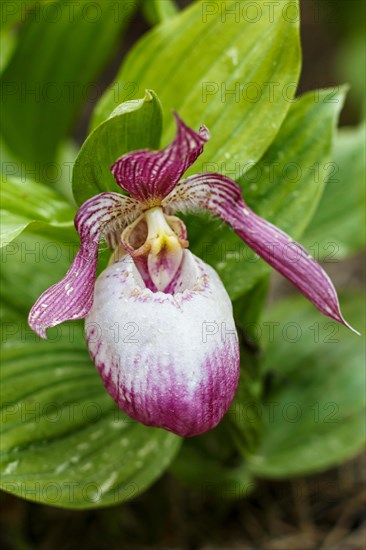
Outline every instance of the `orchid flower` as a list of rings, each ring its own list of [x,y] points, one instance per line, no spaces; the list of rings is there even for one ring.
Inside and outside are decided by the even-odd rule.
[[[176,115],[177,133],[172,143],[160,151],[142,150],[125,154],[112,165],[111,169],[117,183],[130,197],[117,192],[104,192],[87,200],[80,208],[75,219],[75,225],[80,237],[80,249],[64,279],[45,291],[32,308],[29,317],[29,324],[42,338],[46,338],[46,329],[67,320],[86,318],[85,331],[89,352],[110,395],[127,415],[147,425],[164,428],[182,436],[193,436],[207,431],[216,426],[228,409],[234,397],[239,377],[239,348],[230,299],[216,272],[188,250],[187,232],[184,223],[173,214],[178,211],[207,210],[222,219],[260,256],[287,278],[325,315],[347,326],[341,314],[336,291],[330,279],[316,261],[298,244],[282,231],[258,216],[243,201],[239,186],[226,176],[216,173],[201,173],[180,181],[183,174],[196,160],[210,136],[208,129],[203,125],[197,134]],[[101,239],[105,240],[113,252],[108,266],[96,281],[98,246]],[[284,252],[289,243],[294,243],[298,252],[296,262]]]

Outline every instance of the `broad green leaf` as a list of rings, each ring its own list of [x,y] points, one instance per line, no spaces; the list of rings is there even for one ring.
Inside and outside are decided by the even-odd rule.
[[[133,100],[123,103],[116,108],[105,121],[100,124],[89,136],[77,157],[73,171],[73,190],[76,201],[80,204],[92,196],[104,191],[120,191],[110,170],[110,166],[115,160],[128,151],[147,148],[155,149],[159,147],[161,131],[161,107],[158,99],[153,91],[146,90],[144,98],[137,100]]]
[[[66,323],[50,330],[48,342],[41,341],[29,328],[26,320],[29,309],[41,292],[64,274],[74,253],[72,243],[53,243],[42,237],[23,234],[3,250],[1,277],[2,302],[2,410],[2,489],[22,497],[56,506],[75,508],[97,507],[116,503],[135,497],[149,485],[162,473],[178,450],[180,439],[162,430],[149,429],[128,419],[116,406],[103,387],[101,380],[88,355],[83,336],[82,322]]]
[[[306,93],[293,104],[287,117],[274,142],[259,163],[244,173],[238,180],[243,189],[244,196],[249,205],[272,223],[275,219],[282,229],[297,237],[302,234],[309,223],[318,204],[328,177],[332,172],[333,166],[330,162],[333,148],[334,137],[339,115],[344,103],[347,87],[340,87],[313,91]]]
[[[341,129],[336,138],[331,173],[328,179],[325,191],[314,217],[304,236],[304,242],[309,248],[315,257],[325,261],[329,261],[343,259],[365,247],[365,235],[362,229],[365,225],[366,199],[365,192],[366,158],[364,145],[365,139],[365,125],[358,128],[349,128]]]
[[[164,22],[168,20],[172,17],[177,14],[178,8],[174,0],[143,0],[142,8],[144,15],[148,22],[155,26],[158,23]]]
[[[235,174],[226,174],[237,179],[243,190],[243,196],[255,212],[287,232],[295,239],[299,237],[309,221],[319,201],[329,171],[333,136],[340,109],[343,103],[344,91],[323,90],[306,94],[292,104],[288,115],[274,141],[260,161],[246,172],[248,165],[244,162]],[[188,232],[192,250],[215,268],[222,279],[232,299],[237,298],[252,288],[255,283],[269,271],[269,267],[257,256],[228,228],[218,221],[191,217],[187,218]]]
[[[24,181],[3,176],[1,183],[1,226],[0,245],[4,246],[10,242],[25,229],[29,228],[34,232],[47,232],[49,236],[65,238],[75,234],[73,223],[75,211],[66,201],[55,192],[43,185],[28,180]]]
[[[49,237],[24,232],[1,249],[1,268],[0,272],[1,292],[1,322],[6,323],[26,319],[31,307],[42,292],[62,278],[67,271],[79,247],[79,239],[76,233],[73,237],[65,236],[63,241],[54,240]],[[22,332],[32,334],[25,320],[20,327],[11,324],[4,327],[6,338],[13,337],[21,339]]]
[[[47,164],[55,160],[57,148],[70,130],[83,103],[94,101],[99,89],[95,79],[111,55],[121,32],[128,22],[137,3],[132,0],[127,2],[107,0],[89,3],[56,0],[52,2],[36,2],[36,15],[30,14],[21,30],[16,49],[1,78],[3,102],[1,130],[7,144],[16,156],[32,164],[36,163]]]
[[[365,350],[365,336],[358,337],[345,328],[320,316],[313,306],[301,298],[291,298],[268,310],[259,326],[262,336],[259,342],[266,347],[263,363],[263,374],[270,378],[269,388],[257,413],[261,418],[263,427],[262,444],[248,460],[248,467],[252,473],[259,476],[280,478],[320,471],[350,458],[361,449],[365,441],[365,422],[364,418],[365,398],[365,372],[364,368]],[[362,296],[355,295],[341,299],[346,318],[360,330],[366,325]]]
[[[299,19],[297,2],[285,0],[272,11],[270,2],[255,6],[248,0],[224,2],[197,2],[179,14],[153,29],[140,40],[127,57],[113,86],[103,98],[96,110],[93,126],[99,124],[113,109],[120,100],[117,94],[129,83],[135,83],[135,98],[147,87],[156,91],[164,107],[165,122],[163,140],[165,145],[172,137],[176,127],[170,110],[175,109],[187,124],[194,129],[205,123],[213,137],[205,147],[205,155],[196,162],[194,171],[199,172],[210,162],[216,167],[225,162],[226,170],[233,170],[238,162],[258,161],[275,137],[287,113],[296,89],[300,67],[300,51],[298,25]]]
[[[1,489],[36,502],[67,508],[90,508],[116,504],[136,497],[161,475],[177,452],[181,439],[163,430],[148,428],[131,420],[120,411],[107,393],[88,355],[81,331],[81,325],[77,324],[79,330],[71,333],[64,328],[52,333],[50,342],[17,343],[3,351],[2,380],[2,413],[1,463],[2,468]]]
[[[20,338],[24,335],[34,334],[29,329],[26,321],[19,327],[12,324],[14,320],[26,319],[30,309],[38,297],[48,288],[63,278],[68,270],[80,246],[79,238],[76,232],[63,234],[63,238],[53,238],[47,229],[47,237],[44,233],[36,234],[24,232],[11,242],[1,249],[1,268],[0,272],[1,294],[0,321],[4,323],[11,323],[3,328],[8,337]],[[101,248],[99,256],[97,273],[100,273],[106,266],[110,257],[110,250]]]

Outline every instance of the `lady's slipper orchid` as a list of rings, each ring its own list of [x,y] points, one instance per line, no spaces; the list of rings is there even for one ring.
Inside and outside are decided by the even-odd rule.
[[[121,409],[133,418],[147,425],[161,427],[183,436],[197,435],[214,427],[229,408],[237,387],[239,372],[239,350],[230,300],[216,272],[188,250],[186,229],[182,221],[173,215],[177,211],[205,209],[220,217],[257,253],[293,283],[324,314],[348,326],[341,314],[335,288],[323,269],[299,244],[294,243],[298,252],[296,262],[284,252],[292,239],[282,231],[258,216],[244,203],[239,186],[226,176],[215,173],[195,175],[179,182],[180,178],[202,152],[210,133],[203,125],[197,134],[177,117],[177,135],[173,142],[161,151],[142,150],[125,154],[112,165],[111,169],[118,185],[129,193],[130,197],[114,192],[102,193],[86,201],[79,209],[74,223],[81,239],[80,250],[64,279],[43,293],[30,312],[29,323],[33,330],[45,339],[45,329],[67,320],[86,318],[86,337],[89,351],[108,391]],[[109,265],[95,282],[99,240],[105,239],[113,252]]]

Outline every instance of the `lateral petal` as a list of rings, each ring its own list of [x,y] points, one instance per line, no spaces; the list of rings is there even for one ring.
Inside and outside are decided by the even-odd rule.
[[[46,329],[67,320],[84,318],[92,307],[98,252],[99,241],[102,236],[111,242],[115,239],[115,232],[123,226],[134,214],[138,214],[140,208],[137,202],[132,199],[117,193],[102,193],[85,202],[80,208],[75,219],[75,226],[79,234],[81,243],[80,248],[69,270],[63,279],[44,292],[36,302],[29,313],[28,322],[31,328],[42,338],[46,338]]]
[[[211,211],[223,220],[260,256],[269,264],[288,279],[325,315],[343,324],[358,334],[345,320],[341,313],[337,293],[331,280],[322,268],[302,246],[281,230],[254,213],[243,201],[240,188],[234,181],[224,175],[213,173],[207,173],[193,176],[182,181],[163,202],[163,206],[168,209],[184,211],[201,208]]]

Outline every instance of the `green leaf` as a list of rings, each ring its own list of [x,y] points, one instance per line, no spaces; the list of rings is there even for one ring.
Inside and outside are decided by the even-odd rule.
[[[53,181],[53,188],[64,198],[71,204],[76,207],[75,199],[74,199],[72,187],[72,173],[80,148],[73,140],[68,140],[62,144],[59,150],[59,154],[57,160],[62,169],[58,171]]]
[[[68,270],[79,247],[79,239],[75,232],[75,238],[66,237],[62,242],[53,240],[48,237],[24,232],[9,244],[1,248],[1,268],[0,272],[1,292],[1,321],[5,323],[26,319],[31,307],[42,292],[62,278]],[[33,333],[26,327],[28,323],[24,322],[19,331],[17,326],[10,325],[4,328],[7,340],[10,336],[20,340],[25,332]]]
[[[254,482],[243,459],[238,454],[233,443],[230,432],[230,426],[226,418],[214,430],[198,437],[185,440],[181,450],[172,464],[170,468],[174,476],[184,483],[193,487],[200,492],[226,499],[236,499],[248,496],[255,486]]]
[[[2,122],[1,126],[5,141],[14,154],[23,160],[32,163],[47,164],[54,161],[59,144],[66,136],[73,124],[82,104],[94,97],[98,90],[95,79],[112,53],[122,29],[126,26],[136,4],[133,0],[129,2],[106,0],[90,3],[77,2],[71,3],[66,0],[56,0],[52,2],[36,2],[36,15],[29,15],[20,33],[16,49],[1,78],[3,97]]]
[[[2,382],[2,413],[1,464],[2,468],[1,489],[36,502],[67,508],[90,508],[116,504],[136,497],[160,476],[177,452],[181,439],[163,430],[148,428],[127,418],[116,406],[103,387],[100,379],[88,356],[82,336],[81,324],[78,331],[68,333],[64,327],[51,337],[54,341],[18,344],[3,351]]]
[[[261,313],[268,295],[270,279],[268,275],[259,280],[258,282],[251,290],[233,302],[233,310],[235,322],[244,332],[246,337],[254,342],[256,337],[256,325]]]
[[[1,28],[8,28],[12,26],[17,23],[24,23],[24,21],[28,15],[28,12],[36,2],[36,0],[13,0],[10,2],[4,2],[1,12],[0,24]]]
[[[12,32],[7,29],[1,28],[0,31],[0,72],[2,72],[6,66],[16,46],[16,35]]]
[[[249,205],[256,209],[257,213],[276,223],[284,230],[289,232],[296,238],[301,235],[310,221],[322,195],[328,176],[332,171],[333,166],[330,162],[332,153],[334,136],[340,112],[344,103],[347,87],[311,91],[305,94],[294,103],[274,142],[259,163],[241,176],[238,181],[242,187],[244,196]]]
[[[180,445],[180,438],[161,430],[148,428],[129,419],[117,407],[104,388],[100,378],[88,355],[83,335],[83,324],[79,322],[66,323],[49,331],[49,341],[42,341],[28,328],[26,318],[30,307],[45,288],[62,277],[69,266],[74,253],[75,243],[53,243],[42,237],[21,234],[8,249],[3,249],[1,277],[2,331],[1,407],[2,423],[1,453],[2,475],[1,488],[21,497],[55,506],[73,508],[99,507],[124,501],[137,496],[159,477],[175,455]]]
[[[150,24],[155,25],[162,22],[165,22],[178,13],[178,8],[174,0],[143,0],[142,7],[143,12],[145,17]]]
[[[267,275],[258,281],[251,290],[233,302],[234,316],[239,338],[241,368],[238,388],[228,416],[232,423],[232,434],[236,442],[237,447],[246,455],[256,448],[261,430],[261,421],[251,419],[250,412],[257,409],[263,392],[263,380],[261,376],[259,365],[260,353],[258,342],[258,320],[261,315],[269,290],[269,276]],[[246,403],[246,414],[242,415],[243,403]]]
[[[338,116],[344,100],[344,91],[323,90],[307,93],[292,104],[288,115],[274,141],[260,161],[240,177],[248,166],[244,159],[240,169],[234,174],[227,173],[227,176],[236,178],[243,189],[243,196],[254,211],[287,232],[294,238],[298,238],[311,218],[320,198],[329,171],[333,136]],[[212,265],[219,273],[232,299],[236,299],[252,288],[255,283],[269,271],[269,266],[256,255],[228,228],[220,222],[214,220],[193,218],[191,215],[187,220],[189,238],[193,252]]]
[[[269,389],[258,412],[264,429],[262,443],[257,452],[248,458],[248,467],[253,474],[263,477],[282,478],[316,472],[339,464],[355,455],[365,443],[364,409],[365,405],[365,379],[364,360],[365,336],[358,337],[340,325],[321,317],[312,305],[299,298],[292,298],[280,303],[267,312],[259,326],[262,333],[261,343],[266,347],[263,363],[263,374],[268,377]],[[341,300],[345,316],[358,328],[365,326],[364,301],[361,296],[355,295]]]
[[[341,129],[336,138],[331,173],[328,179],[325,191],[314,217],[304,236],[305,243],[317,259],[328,261],[344,259],[365,247],[365,234],[361,229],[365,224],[366,200],[365,188],[366,158],[364,145],[365,135],[365,125],[358,128],[349,128]]]
[[[73,223],[75,209],[55,192],[43,185],[28,180],[24,181],[3,176],[1,183],[1,210],[2,221],[1,226],[0,245],[4,246],[10,242],[25,229],[29,228],[34,232],[47,232],[50,237],[66,238],[75,235]]]
[[[11,0],[13,1],[3,2],[1,6],[0,31],[0,73],[4,70],[12,56],[17,44],[19,35],[19,27],[23,24],[26,19],[28,14],[28,10],[32,8],[36,2],[36,0]]]
[[[92,196],[104,191],[120,191],[110,170],[110,166],[115,160],[128,151],[146,148],[157,149],[159,146],[162,122],[161,107],[158,99],[153,91],[147,90],[144,97],[139,100],[134,100],[123,103],[116,108],[105,121],[100,124],[89,136],[83,145],[76,160],[73,171],[73,190],[76,201],[80,204]]]
[[[364,68],[366,61],[366,57],[364,45],[365,43],[365,29],[363,23],[363,17],[353,18],[351,29],[350,27],[348,36],[343,38],[340,42],[337,48],[335,63],[335,76],[339,75],[339,79],[350,83],[350,91],[349,104],[356,115],[358,120],[364,119],[366,115],[366,107],[365,94],[366,88],[364,74]],[[360,15],[359,9],[365,9],[361,1],[361,5],[357,7],[353,4],[356,13]],[[355,28],[356,19],[360,19],[361,27],[358,31]]]
[[[171,140],[176,127],[170,110],[175,109],[187,124],[194,129],[205,123],[213,136],[205,148],[205,155],[196,162],[194,171],[199,172],[212,162],[216,166],[225,163],[227,170],[233,170],[238,162],[258,161],[275,137],[285,117],[296,89],[300,67],[300,52],[297,3],[285,0],[278,9],[271,10],[270,3],[258,7],[260,14],[253,13],[253,3],[248,0],[224,2],[197,2],[182,12],[147,33],[130,52],[111,90],[104,96],[95,112],[93,125],[98,124],[119,102],[118,95],[129,82],[135,85],[135,97],[145,88],[155,89],[165,109],[163,144]]]

